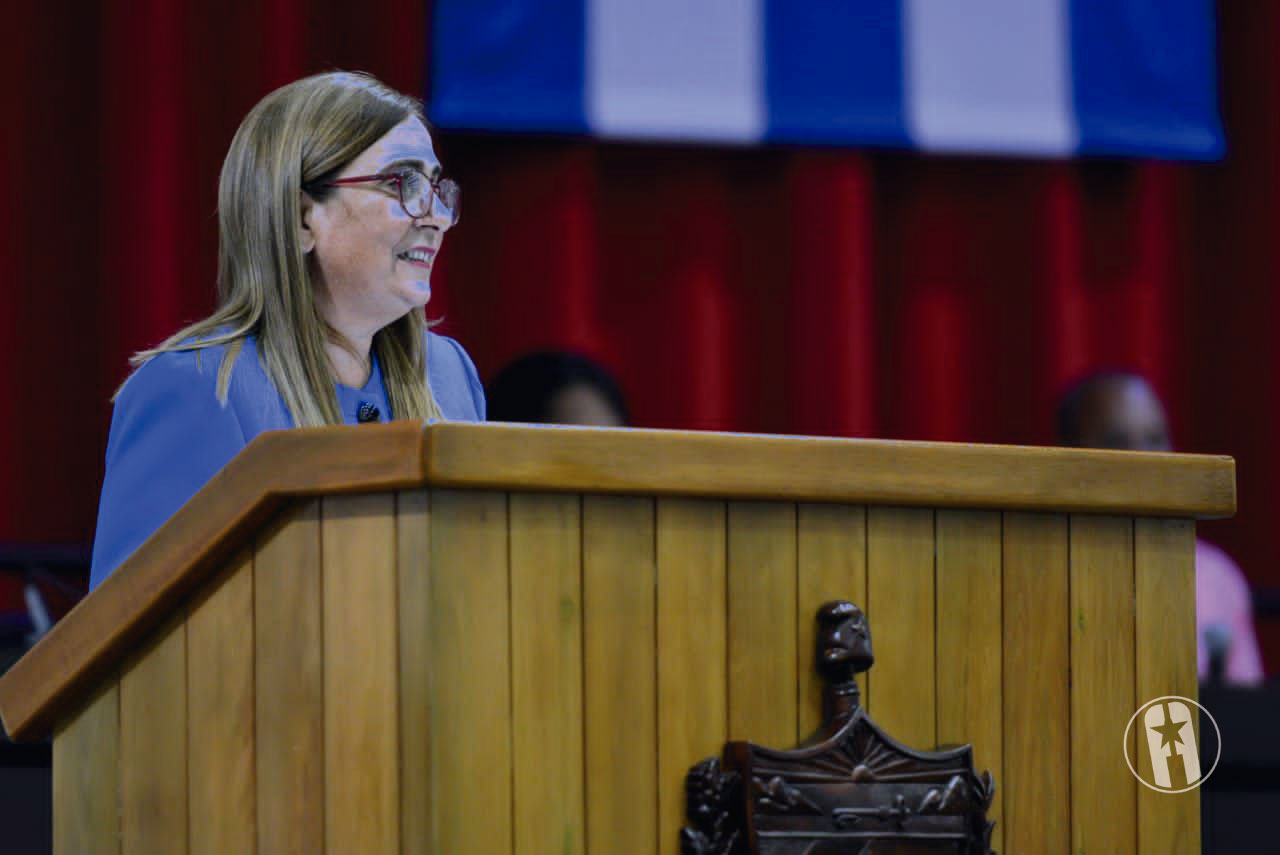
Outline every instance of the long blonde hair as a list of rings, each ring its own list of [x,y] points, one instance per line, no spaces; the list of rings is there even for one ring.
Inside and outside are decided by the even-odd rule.
[[[218,307],[212,315],[179,331],[160,344],[130,358],[135,367],[164,352],[226,345],[216,384],[218,400],[226,402],[232,368],[246,337],[254,334],[266,372],[283,398],[297,426],[319,426],[343,423],[325,347],[326,340],[347,346],[320,314],[314,298],[312,280],[298,236],[302,187],[319,200],[332,191],[319,186],[410,115],[422,116],[421,104],[363,73],[331,72],[304,78],[271,92],[250,111],[235,134],[221,171],[218,199],[219,238]],[[380,363],[391,408],[397,418],[420,420],[441,415],[427,382],[425,336],[427,325],[423,312],[415,310],[374,334],[372,347]]]

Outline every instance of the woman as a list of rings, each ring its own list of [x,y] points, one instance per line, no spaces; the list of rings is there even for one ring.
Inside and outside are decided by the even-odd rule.
[[[310,77],[278,89],[253,108],[235,135],[222,169],[219,188],[219,306],[212,315],[132,358],[137,369],[116,394],[91,569],[94,588],[256,435],[266,430],[401,419],[485,419],[484,395],[474,365],[456,341],[428,332],[422,309],[430,298],[429,274],[445,233],[458,219],[458,187],[443,177],[418,103],[365,75],[337,72]]]

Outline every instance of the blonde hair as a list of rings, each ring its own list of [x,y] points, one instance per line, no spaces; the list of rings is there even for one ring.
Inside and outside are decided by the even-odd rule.
[[[313,198],[321,199],[332,190],[320,186],[408,116],[422,116],[421,104],[363,73],[330,72],[301,79],[269,93],[250,111],[235,134],[222,168],[218,198],[219,239],[218,306],[212,315],[179,331],[154,348],[137,353],[130,361],[136,367],[160,353],[226,345],[217,378],[217,399],[226,402],[232,368],[247,335],[255,335],[265,371],[286,403],[296,426],[319,426],[343,423],[325,347],[327,341],[350,347],[319,313],[314,297],[312,280],[298,234],[301,212],[300,194],[305,186]],[[440,412],[427,383],[425,334],[428,325],[422,312],[414,310],[375,333],[371,346],[379,361],[392,412],[400,419],[440,418]]]

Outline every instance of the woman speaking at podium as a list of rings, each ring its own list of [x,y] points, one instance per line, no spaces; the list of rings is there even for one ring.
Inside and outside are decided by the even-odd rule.
[[[250,111],[235,135],[221,171],[218,201],[219,236],[218,305],[215,313],[132,358],[136,370],[116,393],[91,566],[91,587],[95,587],[257,434],[276,429],[407,419],[484,420],[484,393],[471,359],[455,341],[428,331],[423,310],[430,297],[430,273],[445,234],[459,219],[459,188],[442,174],[418,102],[363,74],[332,72],[302,79],[270,93]]]

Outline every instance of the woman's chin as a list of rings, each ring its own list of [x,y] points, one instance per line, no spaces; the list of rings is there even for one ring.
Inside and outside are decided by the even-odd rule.
[[[412,305],[419,308],[426,306],[430,299],[431,295],[430,280],[424,279],[413,280],[405,283],[404,296],[406,300]]]

